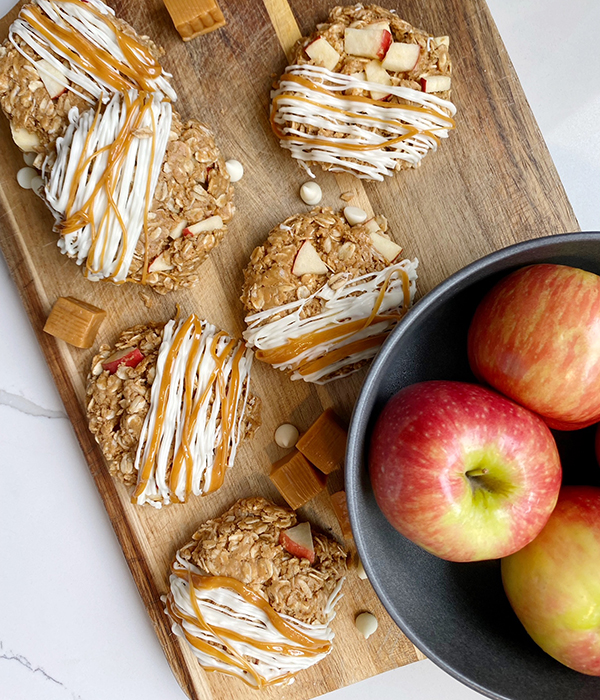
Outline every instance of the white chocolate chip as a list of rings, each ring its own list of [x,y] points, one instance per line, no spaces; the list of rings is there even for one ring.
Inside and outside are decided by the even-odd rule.
[[[322,198],[322,191],[319,185],[315,182],[310,181],[303,184],[300,189],[300,197],[306,204],[311,205],[315,205],[319,204]]]
[[[38,154],[35,152],[24,152],[23,154],[23,158],[27,166],[33,166],[33,165]]]
[[[365,222],[367,219],[367,213],[363,210],[357,207],[349,206],[344,208],[344,215],[346,219],[351,226]]]
[[[42,178],[36,173],[36,176],[32,178],[31,184],[31,188],[38,196],[42,196],[43,192],[45,188],[45,184]]]
[[[30,167],[22,167],[17,173],[17,179],[18,183],[22,188],[27,189],[31,189],[33,179],[39,175],[36,170]]]
[[[371,612],[364,612],[355,617],[355,624],[358,631],[367,639],[377,630],[378,626],[377,618]]]
[[[244,173],[244,169],[242,163],[235,159],[231,159],[226,161],[225,165],[231,181],[233,183],[237,182],[242,179]]]
[[[283,448],[290,448],[294,447],[299,437],[299,431],[294,425],[285,423],[279,426],[275,432],[274,438],[277,445]]]
[[[367,579],[367,575],[362,562],[359,558],[357,562],[356,571],[358,576],[361,580],[365,580]]]

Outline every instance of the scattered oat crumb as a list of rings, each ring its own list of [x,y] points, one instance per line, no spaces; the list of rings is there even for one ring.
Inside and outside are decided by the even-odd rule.
[[[144,292],[140,292],[139,295],[143,302],[146,307],[146,308],[151,309],[153,305],[150,295]]]
[[[347,202],[354,198],[354,193],[350,191],[345,192],[341,193],[340,198],[341,199]]]

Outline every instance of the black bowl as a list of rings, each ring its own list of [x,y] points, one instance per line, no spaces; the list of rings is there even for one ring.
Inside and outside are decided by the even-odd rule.
[[[388,612],[411,641],[439,666],[470,687],[490,697],[517,700],[600,700],[600,678],[582,675],[556,662],[531,640],[510,607],[502,587],[498,560],[463,564],[447,562],[429,554],[399,534],[387,521],[376,504],[367,469],[367,455],[373,426],[387,400],[401,388],[416,382],[438,379],[475,381],[467,361],[467,332],[474,310],[483,296],[501,277],[524,265],[546,262],[570,265],[600,274],[600,232],[550,236],[522,243],[498,251],[460,270],[422,298],[397,326],[375,359],[356,403],[350,427],[346,463],[346,485],[350,517],[359,554],[372,584]],[[594,457],[594,427],[570,433],[555,433],[563,463],[565,483],[600,485],[600,473]]]

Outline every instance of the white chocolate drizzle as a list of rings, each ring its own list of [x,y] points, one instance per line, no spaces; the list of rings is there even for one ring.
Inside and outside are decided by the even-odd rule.
[[[64,76],[64,86],[91,104],[99,100],[108,101],[115,92],[123,92],[131,89],[162,93],[168,100],[175,101],[177,96],[167,79],[171,76],[162,70],[147,48],[134,38],[120,30],[116,22],[113,10],[99,0],[32,0],[31,4],[24,7],[9,29],[9,40],[24,58],[34,64],[35,60],[14,40],[16,35],[39,57],[47,61]]]
[[[139,481],[131,500],[139,505],[149,504],[159,508],[172,502],[185,502],[190,494],[201,495],[214,491],[222,484],[226,470],[232,466],[242,434],[249,389],[252,353],[245,345],[192,314],[186,319],[178,322],[171,320],[165,326],[157,361],[155,378],[152,385],[150,407],[143,424],[135,461]]]
[[[47,178],[45,197],[57,220],[56,230],[61,234],[58,243],[60,250],[81,264],[86,262],[86,276],[93,281],[109,278],[116,282],[126,281],[140,235],[147,230],[147,215],[150,209],[169,138],[172,116],[171,104],[161,99],[160,95],[132,91],[123,95],[116,93],[102,111],[92,109],[80,115],[75,107],[69,114],[70,123],[64,136],[56,141],[56,159],[48,173],[44,164],[43,173]],[[149,261],[145,260],[144,275],[147,271]]]
[[[256,357],[282,370],[292,370],[291,379],[323,384],[355,371],[354,364],[373,357],[389,333],[412,303],[416,289],[418,259],[401,261],[376,272],[371,272],[350,280],[334,291],[327,283],[307,298],[249,315],[244,319],[248,327],[242,336],[256,352]],[[302,318],[303,309],[315,300],[322,300],[322,309],[318,314]]]
[[[166,606],[166,612],[172,620],[172,631],[187,642],[202,666],[209,671],[218,671],[238,677],[253,687],[290,684],[298,672],[319,662],[331,651],[334,634],[330,626],[335,614],[335,607],[341,596],[342,578],[330,596],[325,611],[327,620],[325,624],[308,624],[277,612],[258,594],[233,579],[220,578],[218,587],[210,585],[212,577],[206,576],[193,564],[178,556],[172,567],[169,594],[162,599]],[[206,587],[199,585],[204,581],[210,584]],[[228,582],[236,587],[227,587]]]
[[[288,66],[276,89],[272,91],[271,123],[282,147],[288,149],[313,178],[314,176],[305,162],[319,162],[331,164],[331,170],[350,172],[361,178],[381,181],[385,175],[392,175],[402,160],[416,166],[430,150],[436,150],[439,139],[447,138],[449,130],[453,129],[456,107],[450,102],[435,95],[400,86],[385,86],[359,79],[355,76],[336,73],[322,67],[307,64]],[[370,98],[352,95],[347,92],[358,89],[370,92],[386,92],[401,99],[402,103],[377,101]],[[326,130],[335,134],[306,133],[295,127],[294,123],[318,130]]]

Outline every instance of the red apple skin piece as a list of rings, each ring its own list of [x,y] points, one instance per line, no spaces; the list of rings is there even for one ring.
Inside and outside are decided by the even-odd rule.
[[[556,507],[544,529],[532,542],[518,552],[503,560],[501,566],[503,584],[509,600],[519,619],[535,642],[546,652],[563,664],[584,674],[600,676],[600,577],[599,573],[600,553],[600,488],[588,486],[569,486],[562,489]]]
[[[144,356],[138,348],[134,348],[115,352],[108,359],[102,363],[103,369],[113,375],[117,371],[118,367],[124,365],[128,367],[134,367],[145,358]]]
[[[313,565],[315,561],[315,554],[311,531],[309,522],[304,522],[286,530],[281,531],[279,542],[289,553],[300,558],[305,558]]]
[[[390,399],[377,421],[372,435],[369,462],[370,477],[377,503],[393,527],[424,549],[444,559],[461,562],[500,558],[519,550],[533,539],[545,525],[558,497],[562,472],[557,448],[551,432],[540,418],[497,393],[478,385],[449,381],[430,381],[407,386]]]
[[[433,75],[421,79],[422,92],[431,93],[446,91],[451,88],[451,80],[450,76]]]
[[[382,43],[380,51],[378,53],[377,57],[379,60],[383,60],[386,54],[393,42],[393,37],[390,31],[384,29],[384,34],[382,38]]]
[[[477,308],[469,331],[468,342],[469,361],[476,376],[504,394],[543,417],[550,427],[567,430],[583,428],[600,420],[600,276],[572,267],[550,264],[540,264],[522,268],[504,278],[490,291]]]

